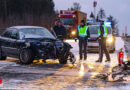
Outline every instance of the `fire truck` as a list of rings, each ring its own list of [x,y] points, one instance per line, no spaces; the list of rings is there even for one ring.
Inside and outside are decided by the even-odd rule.
[[[77,29],[79,24],[80,26],[80,21],[83,20],[87,21],[87,14],[82,12],[78,10],[61,10],[59,15],[59,19],[63,22],[65,27],[66,27],[67,31],[67,38],[70,39],[74,38],[77,34]]]

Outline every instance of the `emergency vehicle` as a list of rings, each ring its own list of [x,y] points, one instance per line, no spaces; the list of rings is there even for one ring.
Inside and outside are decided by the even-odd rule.
[[[76,36],[77,32],[78,25],[80,25],[80,21],[83,20],[85,20],[86,22],[87,18],[87,14],[82,12],[78,10],[61,10],[59,15],[59,19],[63,22],[65,27],[66,27],[67,31],[67,38],[74,38]]]
[[[99,46],[98,35],[98,31],[100,28],[100,22],[97,22],[93,23],[89,23],[90,38],[88,41],[88,49],[89,51],[93,51],[98,52],[99,50]],[[106,42],[107,48],[109,51],[110,52],[114,52],[115,50],[115,36],[114,36],[112,31],[111,24],[110,22],[105,22],[104,24],[106,25],[108,32],[107,41]]]

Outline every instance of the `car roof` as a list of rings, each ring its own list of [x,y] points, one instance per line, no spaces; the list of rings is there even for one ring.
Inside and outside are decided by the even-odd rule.
[[[88,25],[89,27],[94,26],[101,26],[99,25]]]
[[[12,29],[13,28],[17,29],[28,28],[42,28],[44,27],[36,26],[11,26],[13,27],[9,27],[8,29]]]

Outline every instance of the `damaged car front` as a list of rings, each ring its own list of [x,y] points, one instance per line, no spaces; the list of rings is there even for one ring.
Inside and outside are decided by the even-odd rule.
[[[16,28],[16,29],[18,32],[19,39],[16,40],[16,42],[18,46],[16,46],[19,52],[19,58],[21,63],[25,64],[29,64],[33,62],[33,60],[44,59],[42,60],[53,59],[58,59],[61,64],[66,64],[69,59],[72,63],[74,63],[76,59],[75,59],[74,55],[70,52],[70,49],[73,47],[67,43],[57,39],[45,28],[39,27],[24,26],[22,27],[18,26],[16,27],[10,27],[12,28]],[[6,54],[7,56],[9,55],[7,54]],[[6,53],[5,51],[4,53]]]

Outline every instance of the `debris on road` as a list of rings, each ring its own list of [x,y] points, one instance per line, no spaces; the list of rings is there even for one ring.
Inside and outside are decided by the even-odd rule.
[[[117,82],[121,81],[125,81],[127,80],[123,78],[126,77],[127,77],[128,73],[128,72],[124,70],[121,66],[117,66],[112,68],[112,72],[110,73],[100,74],[95,77],[109,82],[116,82],[119,81]]]

